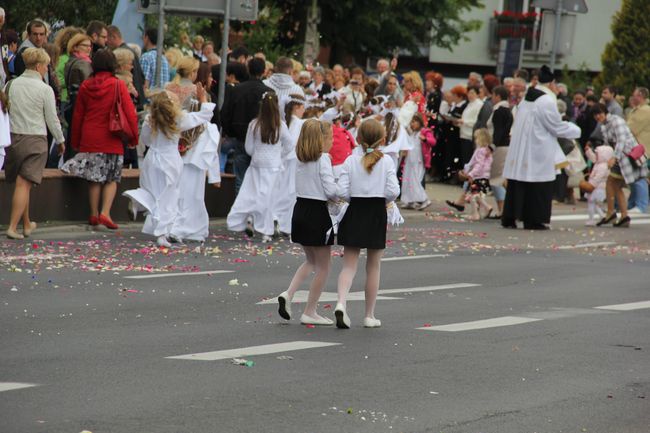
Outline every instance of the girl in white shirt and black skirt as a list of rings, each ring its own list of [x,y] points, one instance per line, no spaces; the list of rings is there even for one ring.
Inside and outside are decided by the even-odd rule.
[[[350,320],[346,312],[346,298],[354,278],[361,249],[367,248],[367,275],[365,291],[366,309],[364,323],[365,327],[379,327],[382,323],[374,317],[374,312],[380,277],[380,262],[386,243],[387,217],[386,205],[396,199],[400,191],[396,175],[395,165],[391,157],[387,157],[378,149],[385,144],[386,131],[382,124],[372,118],[363,122],[358,131],[357,140],[364,154],[353,154],[345,161],[338,182],[338,196],[351,203],[338,227],[338,244],[344,246],[344,264],[338,280],[338,301],[335,311],[337,328],[349,329]]]
[[[287,290],[278,296],[279,310],[280,317],[291,320],[291,301],[295,293],[304,280],[314,271],[315,275],[310,287],[306,306],[300,320],[303,325],[333,325],[333,321],[316,313],[317,304],[329,274],[331,257],[331,246],[334,240],[332,221],[328,212],[327,201],[337,199],[337,189],[328,152],[332,145],[332,129],[331,124],[314,119],[309,119],[303,124],[296,148],[297,161],[296,172],[296,193],[297,199],[293,211],[291,223],[291,237],[293,242],[301,244],[305,252],[306,260],[297,270]]]

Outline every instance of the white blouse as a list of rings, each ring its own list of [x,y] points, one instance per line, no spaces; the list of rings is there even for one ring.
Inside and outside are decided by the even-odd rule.
[[[260,130],[254,130],[258,120],[252,120],[249,125],[245,141],[245,150],[251,157],[250,167],[267,168],[278,170],[282,168],[282,159],[289,154],[292,149],[292,139],[288,129],[286,123],[282,122],[278,142],[274,144],[261,142]]]
[[[324,201],[337,199],[337,187],[333,172],[330,155],[323,153],[318,160],[307,162],[298,161],[296,169],[296,196],[298,197]]]
[[[398,197],[400,190],[396,174],[395,166],[390,157],[384,156],[376,163],[370,173],[364,168],[362,161],[364,155],[352,154],[345,160],[338,182],[338,196],[347,201],[352,197],[366,198],[379,197],[384,197],[387,203],[393,201]]]
[[[462,114],[462,120],[463,122],[460,127],[460,139],[473,140],[473,128],[477,121],[479,113],[484,103],[478,98],[473,101],[468,103],[465,109]]]

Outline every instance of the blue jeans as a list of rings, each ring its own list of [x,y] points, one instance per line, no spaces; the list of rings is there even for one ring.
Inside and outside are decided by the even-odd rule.
[[[633,183],[634,184],[629,185],[631,193],[628,200],[628,209],[636,207],[643,213],[647,212],[648,207],[649,203],[649,192],[648,183],[645,178],[641,178]]]
[[[238,193],[243,181],[246,172],[251,162],[251,158],[245,151],[243,142],[237,141],[237,146],[234,152],[232,162],[233,160],[233,166],[235,177],[235,192]]]

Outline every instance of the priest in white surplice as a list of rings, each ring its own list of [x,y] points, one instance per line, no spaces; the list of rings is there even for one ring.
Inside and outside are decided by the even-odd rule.
[[[554,79],[553,74],[547,66],[543,66],[540,71],[538,87],[527,89],[525,97],[519,104],[512,129],[510,144],[504,169],[504,176],[507,180],[507,190],[502,218],[502,225],[507,228],[516,228],[516,221],[523,221],[525,229],[540,230],[548,229],[551,215],[553,186],[556,176],[556,165],[565,158],[556,138],[579,138],[581,130],[576,125],[562,120],[557,107],[555,94],[551,89]]]

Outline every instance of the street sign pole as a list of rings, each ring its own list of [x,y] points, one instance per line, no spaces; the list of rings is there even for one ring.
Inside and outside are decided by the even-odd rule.
[[[561,21],[563,10],[563,0],[557,0],[555,16],[554,36],[553,45],[550,58],[550,67],[552,71],[556,71],[555,70],[556,57],[559,49],[560,38],[561,32]]]
[[[161,82],[162,65],[162,61],[164,41],[165,8],[165,0],[159,0],[158,20],[157,39],[156,49],[157,53],[155,73],[154,84],[150,83],[150,89],[160,86]]]
[[[219,111],[222,108],[225,96],[225,89],[226,69],[228,61],[229,33],[229,26],[231,7],[231,1],[227,0],[225,3],[224,20],[222,41],[222,45],[219,83],[218,92],[218,102],[217,100]]]

